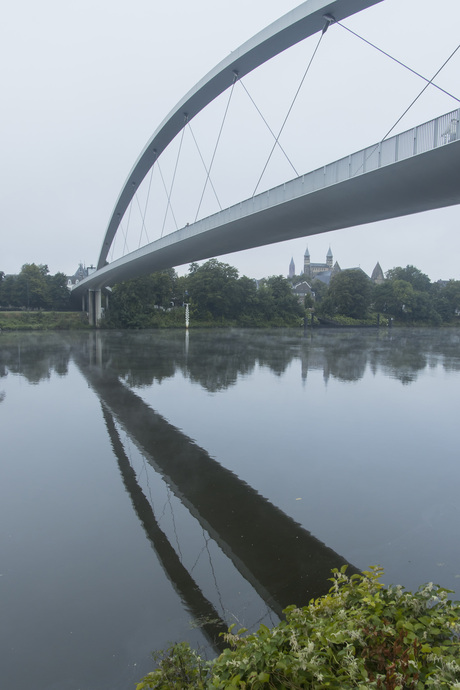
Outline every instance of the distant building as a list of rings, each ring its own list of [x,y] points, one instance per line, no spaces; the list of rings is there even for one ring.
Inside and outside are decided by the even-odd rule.
[[[78,284],[81,280],[85,278],[96,270],[94,266],[86,267],[81,263],[80,263],[75,273],[71,276],[67,276],[67,287],[69,288]]]
[[[309,285],[314,279],[319,280],[329,286],[330,279],[342,270],[337,261],[334,263],[332,250],[330,246],[326,255],[326,263],[315,263],[311,262],[309,250],[307,246],[304,256],[304,270],[303,275]],[[373,283],[380,284],[384,281],[384,274],[378,261],[370,278]],[[295,273],[294,261],[292,257],[289,269],[289,277],[293,277]]]
[[[333,256],[330,246],[327,253],[326,258],[326,263],[312,263],[310,259],[310,254],[307,246],[304,256],[304,275],[309,278],[313,279],[317,277],[319,273],[322,273],[327,271],[331,271],[333,267]]]
[[[380,265],[378,261],[371,275],[371,280],[376,284],[382,284],[384,281],[384,275]]]
[[[311,287],[307,281],[302,281],[293,287],[293,293],[297,296],[300,303],[303,303],[306,296],[311,294],[314,299],[314,293]]]
[[[329,247],[326,257],[326,263],[312,263],[310,259],[310,254],[307,246],[304,256],[304,275],[311,281],[315,279],[318,279],[327,284],[329,284],[331,278],[334,274],[339,273],[341,269],[338,263],[333,264],[333,256],[331,248]]]

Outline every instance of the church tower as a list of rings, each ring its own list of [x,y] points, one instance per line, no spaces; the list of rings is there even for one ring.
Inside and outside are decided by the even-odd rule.
[[[333,256],[330,246],[326,256],[326,264],[329,269],[332,269],[333,267]]]
[[[304,274],[308,276],[310,276],[310,254],[307,246],[304,256]]]
[[[295,274],[295,264],[293,258],[294,257],[291,257],[291,261],[289,267],[289,278],[292,278]]]
[[[384,281],[384,275],[380,265],[378,261],[373,271],[371,276],[371,280],[376,284],[382,284]]]

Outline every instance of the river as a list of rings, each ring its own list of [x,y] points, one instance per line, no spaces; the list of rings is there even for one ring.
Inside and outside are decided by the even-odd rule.
[[[1,474],[0,491],[1,687],[31,686],[36,690],[126,690],[155,665],[150,653],[184,639],[210,657],[219,651],[219,632],[232,623],[253,630],[261,623],[273,626],[289,603],[303,604],[327,590],[330,569],[347,563],[351,573],[379,563],[385,570],[383,581],[413,589],[430,580],[460,593],[459,411],[460,391],[460,329],[392,329],[372,330],[224,330],[0,334],[0,388]]]

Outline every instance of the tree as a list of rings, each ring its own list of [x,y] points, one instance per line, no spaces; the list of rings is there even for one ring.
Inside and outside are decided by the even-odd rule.
[[[289,325],[295,322],[305,314],[304,308],[300,305],[296,296],[293,292],[290,282],[282,276],[273,276],[261,280],[257,292],[257,312],[259,319],[263,319],[267,322],[274,322],[278,325]]]
[[[238,287],[238,269],[212,258],[201,266],[191,263],[187,282],[190,298],[197,315],[202,316],[210,315],[215,318],[232,318],[238,314],[241,304],[241,297]]]
[[[60,310],[66,310],[70,308],[71,294],[67,286],[67,278],[64,273],[59,272],[52,276],[47,276],[47,280],[49,288],[50,305],[51,309],[59,311]]]
[[[4,277],[0,285],[0,305],[4,307],[8,307],[17,306],[16,299],[16,294],[17,276],[9,275]]]
[[[122,282],[114,286],[110,300],[109,308],[110,320],[120,327],[135,328],[145,327],[149,325],[149,321],[156,307],[169,308],[173,300],[177,277],[173,268],[164,271]]]
[[[443,282],[433,284],[432,289],[433,305],[435,309],[440,315],[444,321],[450,321],[460,314],[460,281],[454,280],[450,280],[446,283],[441,283]]]
[[[409,265],[404,268],[398,267],[387,272],[385,282],[374,287],[374,308],[378,311],[388,314],[399,320],[406,322],[425,321],[438,326],[449,313],[449,307],[444,295],[439,292],[439,286],[433,286],[429,278],[414,266]]]
[[[408,265],[404,268],[400,267],[396,267],[387,271],[386,276],[387,280],[402,280],[411,284],[415,290],[425,292],[430,290],[431,282],[428,276],[412,265]]]
[[[322,313],[332,315],[339,314],[358,319],[365,318],[371,302],[372,290],[372,284],[370,280],[362,270],[358,269],[348,269],[334,275],[331,279],[327,293],[321,304],[321,309]]]
[[[49,272],[47,265],[37,265],[33,263],[31,264],[24,264],[19,275],[18,275],[15,288],[16,292],[14,299],[17,306],[24,306],[28,309],[44,309],[49,307],[51,302],[49,286],[46,278]]]

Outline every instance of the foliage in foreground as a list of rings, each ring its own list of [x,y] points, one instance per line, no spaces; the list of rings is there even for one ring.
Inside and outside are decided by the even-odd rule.
[[[257,633],[244,636],[245,629],[233,634],[231,628],[225,637],[230,646],[215,660],[206,663],[186,643],[176,644],[165,653],[157,669],[149,674],[137,685],[137,689],[236,688],[253,690],[275,688],[333,688],[350,689],[384,688],[390,690],[433,688],[460,688],[460,603],[449,601],[449,591],[429,583],[412,594],[400,586],[384,587],[379,580],[383,569],[375,567],[362,575],[347,576],[344,569],[333,571],[332,585],[329,594],[312,601],[304,608],[288,607],[285,612],[287,618],[271,629],[262,625]]]

